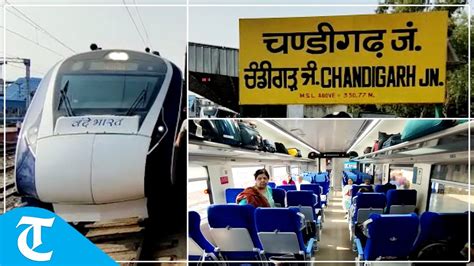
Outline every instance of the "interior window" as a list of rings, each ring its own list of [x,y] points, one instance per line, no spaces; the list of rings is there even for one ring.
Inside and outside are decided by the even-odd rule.
[[[278,185],[281,185],[283,180],[285,180],[288,174],[287,167],[285,166],[277,166],[273,167],[273,174],[272,178],[274,182]]]
[[[188,191],[187,195],[188,209],[195,211],[199,213],[202,219],[207,219],[207,208],[211,203],[209,195],[209,189],[208,185],[209,177],[208,172],[206,167],[198,166],[188,166]]]
[[[470,202],[474,202],[474,194],[469,198],[468,171],[468,164],[450,164],[448,165],[433,165],[431,173],[431,187],[429,203],[429,210],[436,212],[463,212],[468,210]]]
[[[404,168],[398,167],[391,167],[390,170],[389,175],[390,179],[390,183],[397,185],[397,189],[410,189],[412,185],[413,179],[413,168],[407,167],[402,167]]]
[[[232,174],[234,183],[234,187],[240,188],[246,188],[255,185],[255,181],[254,174],[257,170],[264,168],[264,165],[259,165],[257,166],[237,167],[233,167],[232,170]]]

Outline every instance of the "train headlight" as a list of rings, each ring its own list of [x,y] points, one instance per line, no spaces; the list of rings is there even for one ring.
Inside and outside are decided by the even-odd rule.
[[[27,143],[33,154],[35,154],[36,150],[36,146],[38,133],[38,128],[36,127],[32,127],[28,129],[26,135],[26,139]]]
[[[128,54],[124,52],[112,52],[106,55],[107,60],[108,59],[116,61],[127,61],[129,58]]]

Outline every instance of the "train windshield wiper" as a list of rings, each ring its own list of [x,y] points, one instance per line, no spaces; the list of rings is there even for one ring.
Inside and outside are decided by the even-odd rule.
[[[128,110],[127,109],[126,116],[132,115],[135,112],[139,105],[141,103],[145,104],[146,102],[146,100],[148,88],[150,84],[151,83],[147,82],[146,86],[140,93],[134,101]]]
[[[58,111],[60,108],[62,103],[64,103],[64,106],[66,110],[68,116],[75,116],[75,114],[72,107],[68,96],[67,95],[68,88],[69,84],[69,80],[68,80],[60,91],[61,96],[60,101],[58,107]]]

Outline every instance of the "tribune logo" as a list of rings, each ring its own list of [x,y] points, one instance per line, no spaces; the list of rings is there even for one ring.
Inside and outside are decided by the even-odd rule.
[[[19,235],[17,243],[19,249],[22,254],[27,258],[34,261],[48,261],[52,258],[53,251],[42,253],[34,251],[34,249],[42,245],[42,241],[41,234],[42,227],[52,227],[55,219],[54,217],[49,219],[23,216],[20,220],[16,227],[17,228],[21,225],[25,224],[30,225]],[[28,235],[32,228],[33,230],[33,243],[32,247],[29,247],[27,241]]]

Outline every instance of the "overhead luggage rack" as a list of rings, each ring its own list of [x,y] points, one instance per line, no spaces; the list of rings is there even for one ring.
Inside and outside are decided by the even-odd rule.
[[[396,145],[379,150],[374,152],[368,153],[353,159],[362,163],[405,163],[428,162],[449,162],[466,161],[468,158],[468,128],[474,126],[474,124],[466,122],[462,124],[410,141],[406,141]]]
[[[304,162],[306,163],[311,162],[315,162],[315,160],[308,159],[296,157],[289,155],[282,154],[278,153],[271,153],[262,151],[246,149],[229,145],[207,141],[191,140],[190,139],[188,147],[189,153],[190,158],[193,157],[197,160],[200,158],[207,158],[205,159],[218,158],[219,160],[226,159],[230,160],[241,159],[249,159],[261,161],[281,161]]]

